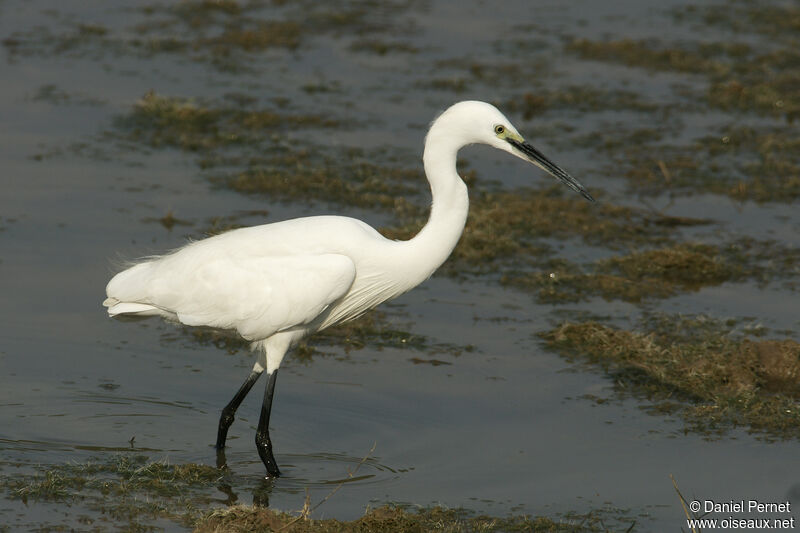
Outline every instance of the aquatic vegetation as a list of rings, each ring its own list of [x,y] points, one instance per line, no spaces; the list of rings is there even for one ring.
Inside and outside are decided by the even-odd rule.
[[[632,331],[614,328],[597,322],[566,323],[542,335],[549,347],[574,358],[588,361],[601,367],[613,378],[616,392],[633,394],[651,402],[645,408],[652,413],[681,415],[688,429],[708,435],[717,435],[731,428],[742,426],[767,438],[800,438],[800,343],[793,340],[753,340],[732,330],[735,323],[715,321],[706,317],[673,317],[662,315],[644,326],[644,331]]]
[[[420,50],[412,45],[402,42],[393,42],[377,39],[363,39],[353,42],[350,46],[351,50],[359,52],[368,52],[382,56],[394,53],[407,53],[412,54],[416,53]]]
[[[156,218],[157,217],[148,217],[142,220],[145,222],[155,222],[160,224],[170,232],[175,226],[190,226],[194,224],[191,221],[180,219],[174,216],[174,214],[170,209],[164,216]]]
[[[382,310],[373,310],[355,320],[336,325],[316,334],[312,337],[300,342],[290,354],[292,359],[306,363],[311,362],[315,356],[325,356],[332,348],[342,348],[346,353],[366,348],[377,351],[387,348],[409,350],[425,353],[429,355],[444,354],[456,357],[464,353],[474,351],[475,347],[471,345],[459,345],[437,342],[425,336],[414,333],[411,329],[412,324],[399,322],[396,317]],[[231,354],[249,350],[250,343],[230,332],[207,328],[191,328],[183,327],[176,333],[172,332],[162,335],[161,340],[168,343],[186,339],[202,345],[212,345]]]
[[[772,118],[774,123],[761,122],[758,126],[741,126],[741,120],[734,120],[713,138],[698,138],[695,143],[666,145],[659,139],[644,139],[621,132],[605,132],[602,139],[587,137],[583,141],[601,150],[616,152],[615,160],[624,170],[631,187],[639,192],[690,194],[698,192],[726,195],[738,200],[791,202],[800,196],[800,161],[796,147],[796,135],[784,124],[800,117],[800,54],[797,50],[796,38],[797,8],[790,6],[755,6],[745,3],[726,3],[699,7],[693,5],[675,11],[678,22],[722,26],[735,31],[769,35],[771,47],[757,46],[745,39],[720,42],[684,42],[673,45],[656,40],[618,40],[598,41],[575,39],[566,45],[566,50],[586,60],[622,64],[633,68],[685,74],[707,81],[703,94],[685,88],[677,95],[686,105]],[[702,99],[706,106],[696,105]]]
[[[35,101],[41,101],[50,103],[56,105],[74,104],[92,106],[102,105],[104,102],[102,99],[94,98],[80,94],[72,94],[60,88],[55,84],[46,84],[39,87],[31,99]]]
[[[143,455],[132,452],[99,457],[80,463],[67,463],[38,467],[33,474],[11,474],[0,479],[0,487],[10,498],[20,500],[29,505],[68,504],[74,513],[80,513],[82,523],[115,527],[131,531],[151,531],[172,523],[199,532],[226,531],[268,531],[309,532],[394,531],[509,532],[514,531],[584,533],[609,531],[609,525],[625,531],[634,520],[625,511],[611,508],[598,509],[585,514],[569,513],[555,519],[543,516],[516,515],[497,517],[474,513],[468,510],[437,507],[409,510],[399,506],[388,505],[369,510],[360,518],[349,522],[332,519],[311,519],[306,516],[255,506],[236,505],[212,508],[212,504],[219,501],[219,490],[230,494],[231,473],[227,470],[193,463],[171,464],[165,461],[152,461]],[[60,530],[61,526],[48,526]]]
[[[607,300],[622,300],[636,303],[693,291],[731,281],[737,282],[752,280],[762,284],[782,281],[787,289],[794,290],[799,274],[797,263],[800,251],[773,243],[757,242],[746,238],[722,246],[694,243],[681,243],[645,251],[614,256],[582,266],[563,260],[552,260],[533,271],[522,272],[510,269],[500,278],[503,284],[534,292],[540,302],[554,304],[583,301],[599,296]]]
[[[282,128],[338,128],[342,125],[336,120],[318,115],[281,113],[266,109],[254,109],[243,106],[217,106],[184,98],[162,96],[150,91],[135,103],[130,113],[117,119],[117,127],[128,140],[140,142],[154,148],[167,146],[190,151],[211,150],[231,145],[256,145],[264,142]]]
[[[649,41],[622,40],[618,41],[592,41],[585,39],[578,39],[567,44],[567,50],[589,60],[621,63],[631,67],[705,75],[709,81],[709,88],[706,94],[707,103],[711,106],[726,109],[736,109],[778,116],[790,121],[800,116],[800,100],[795,89],[800,81],[800,54],[794,48],[759,55],[746,44],[732,43],[704,43],[684,48],[660,46]]]
[[[724,74],[730,70],[728,66],[711,58],[715,55],[726,52],[727,48],[717,45],[705,45],[697,50],[685,50],[674,48],[666,49],[657,47],[654,43],[627,39],[616,41],[593,41],[586,39],[576,39],[566,45],[567,50],[577,54],[584,58],[598,61],[617,62],[634,67],[639,67],[657,70],[671,70],[692,73],[714,73],[718,75]],[[740,50],[734,49],[738,56]]]
[[[538,189],[520,188],[515,190],[491,192],[481,191],[473,195],[465,231],[455,250],[444,267],[447,273],[457,275],[495,272],[522,264],[533,265],[547,265],[554,252],[541,240],[551,238],[566,239],[576,237],[588,244],[616,249],[624,249],[647,245],[656,245],[671,242],[676,227],[710,223],[704,220],[673,217],[603,202],[593,205],[569,195],[563,195],[559,187],[546,187]],[[383,228],[382,232],[390,238],[407,239],[416,233],[425,220],[420,220],[395,228]]]
[[[739,32],[755,32],[767,35],[771,39],[781,39],[790,42],[795,39],[800,28],[800,8],[792,4],[774,5],[743,2],[728,2],[701,6],[697,5],[689,6],[674,11],[675,18],[680,21],[687,21],[702,20],[703,24],[711,26],[721,26]]]
[[[16,32],[2,42],[13,58],[32,55],[66,55],[75,56],[115,54],[150,57],[160,54],[181,54],[195,61],[206,63],[224,71],[241,71],[250,69],[247,56],[272,49],[296,50],[309,40],[322,35],[356,35],[366,42],[368,36],[405,32],[398,19],[416,0],[397,0],[390,2],[364,2],[330,7],[326,5],[308,1],[270,3],[202,0],[188,0],[170,5],[151,4],[135,11],[144,18],[127,28],[111,28],[97,24],[77,24],[70,22],[58,31],[44,28]],[[381,53],[392,51],[414,52],[414,48],[404,44],[393,46],[379,46],[374,43],[361,47]],[[392,15],[393,23],[386,23],[386,15]]]
[[[544,271],[505,276],[502,280],[504,284],[535,291],[539,300],[545,303],[559,303],[585,300],[597,295],[609,300],[618,299],[637,303],[645,299],[670,297],[680,292],[696,290],[702,287],[716,285],[738,277],[739,268],[722,260],[718,248],[706,245],[679,244],[674,246],[613,257],[599,261],[590,267],[590,273],[586,273],[578,266],[563,262],[554,262],[553,267]]]
[[[737,200],[750,200],[758,202],[790,202],[800,197],[800,159],[790,147],[795,143],[795,138],[783,130],[761,131],[757,134],[743,138],[737,135],[735,125],[724,129],[718,136],[701,138],[693,146],[628,145],[623,152],[627,158],[619,163],[626,169],[624,174],[632,188],[640,192],[668,192],[680,194],[689,194],[701,192],[725,195]]]
[[[212,499],[201,491],[217,486],[226,476],[225,472],[216,468],[192,463],[172,464],[165,461],[151,461],[144,455],[130,453],[110,455],[81,463],[69,463],[38,467],[35,474],[13,474],[3,477],[0,486],[10,498],[20,500],[27,504],[63,503],[90,511],[100,517],[100,521],[113,523],[131,530],[149,530],[153,521],[166,519],[188,527],[203,514],[199,509],[209,505]]]
[[[543,89],[513,97],[503,104],[503,108],[522,114],[526,120],[547,111],[555,109],[572,112],[592,112],[608,110],[642,111],[653,112],[661,109],[660,104],[644,101],[638,93],[627,90],[619,90],[615,91],[586,86],[571,85],[557,90],[551,90]]]
[[[466,91],[468,87],[468,80],[459,76],[452,77],[440,77],[421,82],[417,86],[428,89],[448,91],[459,93]]]
[[[475,514],[463,509],[451,509],[436,507],[410,510],[397,506],[387,506],[368,510],[361,518],[348,522],[331,519],[313,519],[297,517],[287,513],[254,507],[240,506],[212,512],[199,522],[195,531],[199,533],[210,533],[220,531],[242,532],[263,531],[286,531],[290,533],[352,533],[368,531],[386,531],[409,532],[439,531],[451,533],[506,532],[557,533],[607,532],[610,523],[621,532],[630,527],[633,520],[627,518],[622,510],[601,510],[582,515],[572,514],[564,519],[555,520],[541,516],[533,517],[525,515],[502,518]]]
[[[292,151],[287,150],[285,154],[263,159],[244,171],[229,175],[212,177],[211,181],[217,186],[248,194],[263,194],[275,199],[307,202],[315,200],[374,209],[394,211],[397,215],[406,216],[417,214],[420,210],[408,199],[419,195],[419,185],[425,181],[420,170],[415,170],[389,167],[360,161],[355,157],[350,157],[340,162],[313,156],[310,152],[303,150]]]

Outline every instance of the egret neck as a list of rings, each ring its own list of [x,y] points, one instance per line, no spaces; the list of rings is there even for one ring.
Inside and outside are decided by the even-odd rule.
[[[423,159],[425,172],[431,188],[432,200],[430,216],[426,224],[418,234],[407,243],[408,248],[416,259],[406,263],[417,265],[420,281],[426,279],[447,259],[458,242],[465,226],[469,207],[468,188],[456,171],[457,154],[459,149],[469,143],[438,130],[436,121],[432,127],[426,139]]]

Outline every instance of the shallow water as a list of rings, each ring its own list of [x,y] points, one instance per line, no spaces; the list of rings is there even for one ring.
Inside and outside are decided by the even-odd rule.
[[[124,322],[107,319],[101,305],[105,285],[120,261],[177,247],[214,216],[264,209],[269,215],[249,217],[249,224],[321,212],[354,214],[378,226],[392,221],[385,213],[318,203],[273,201],[211,187],[194,154],[149,148],[103,136],[145,91],[204,99],[235,91],[267,101],[284,96],[293,111],[325,114],[353,124],[339,131],[280,131],[329,149],[357,146],[386,149],[395,158],[415,166],[426,125],[449,102],[471,98],[503,102],[523,92],[576,84],[630,87],[655,100],[670,94],[674,83],[697,84],[693,77],[581,61],[563,52],[564,37],[694,38],[691,28],[674,20],[669,11],[685,2],[485,2],[419,2],[404,10],[374,15],[392,27],[385,37],[417,46],[419,52],[376,55],[351,51],[348,29],[305,37],[297,50],[273,49],[249,56],[250,71],[227,72],[177,53],[146,57],[90,43],[65,51],[6,52],[0,86],[0,295],[0,472],[7,475],[132,449],[170,462],[216,464],[213,444],[219,412],[247,374],[253,358],[244,351],[234,354],[175,335],[176,327],[155,321]],[[625,509],[639,531],[674,530],[685,524],[669,475],[674,475],[685,495],[702,499],[783,501],[800,479],[794,467],[800,443],[766,442],[737,429],[715,441],[683,432],[681,421],[645,413],[639,400],[628,398],[597,404],[584,396],[612,397],[610,380],[544,349],[536,334],[585,310],[628,326],[643,312],[639,305],[599,300],[555,308],[480,277],[458,282],[439,275],[388,307],[389,319],[438,344],[475,347],[456,356],[395,348],[350,350],[327,346],[310,364],[288,358],[278,380],[271,428],[277,459],[286,477],[266,485],[253,442],[260,392],[247,397],[231,430],[226,457],[237,483],[212,496],[217,503],[261,501],[284,511],[301,509],[307,488],[316,502],[344,479],[345,486],[315,512],[320,517],[355,518],[369,505],[397,502],[424,506],[438,504],[501,515],[513,512],[549,515],[605,508]],[[705,216],[718,221],[705,235],[746,235],[797,246],[800,222],[795,203],[739,203],[722,196],[702,195],[647,200],[673,216]],[[752,317],[773,330],[798,329],[797,294],[777,284],[742,282],[707,288],[652,304],[651,308],[672,313],[705,313],[717,317]],[[75,22],[100,24],[125,34],[134,23],[150,20],[137,9],[149,2],[26,2],[0,1],[0,38],[35,38],[39,25],[57,34]],[[547,153],[591,189],[605,189],[604,201],[643,206],[594,152],[570,145],[585,123],[581,113],[567,110],[529,121],[510,116]],[[43,502],[21,503],[6,496],[0,502],[0,522],[14,529],[64,523],[80,529],[70,508]],[[543,178],[526,166],[483,148],[464,151],[472,169],[507,188]],[[517,63],[519,76],[472,82],[462,91],[429,89],[427,80],[466,77],[464,67],[437,64],[439,60]],[[714,130],[714,115],[684,115],[675,134],[695,138]],[[629,126],[642,118],[622,111],[585,119],[593,132],[620,121]],[[171,212],[195,226],[169,229],[148,220]],[[590,247],[566,243],[564,253],[593,258]],[[704,26],[704,39],[725,40],[727,30]],[[67,98],[36,98],[50,84]],[[413,364],[413,357],[442,359],[447,365]],[[332,92],[302,91],[309,83],[333,86]],[[369,454],[353,479],[347,475]]]

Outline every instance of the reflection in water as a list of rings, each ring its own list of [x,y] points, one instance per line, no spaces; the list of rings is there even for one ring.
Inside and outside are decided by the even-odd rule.
[[[234,491],[230,481],[230,476],[222,476],[216,488],[226,495],[226,499],[220,501],[229,506],[237,505],[238,500],[238,494]],[[216,448],[216,467],[221,471],[231,471],[227,464],[227,460],[224,448]]]
[[[282,489],[299,491],[308,488],[322,488],[342,484],[373,485],[390,483],[400,478],[402,473],[414,469],[410,468],[397,469],[380,463],[379,458],[371,457],[372,449],[368,455],[360,457],[334,453],[325,453],[288,455],[284,460],[292,470],[292,475],[282,480],[280,485]]]
[[[216,448],[217,455],[216,456],[216,464],[217,468],[221,470],[227,468],[227,460],[224,448]]]
[[[259,476],[259,481],[253,485],[248,484],[251,489],[255,506],[269,507],[270,495],[282,493],[301,494],[315,488],[330,491],[316,504],[322,503],[344,486],[389,484],[398,480],[403,473],[415,470],[412,468],[395,468],[380,463],[379,459],[372,457],[374,446],[365,457],[359,457],[333,453],[293,454],[281,455],[288,474],[278,479]],[[241,463],[234,461],[232,469],[228,462],[225,449],[218,449],[216,459],[216,467],[233,475],[222,476],[216,488],[226,496],[216,501],[231,506],[240,503],[240,494],[234,490],[232,483],[236,483],[235,469],[237,464],[243,467],[253,462],[249,461]]]
[[[274,478],[268,478],[264,477],[253,492],[253,506],[266,508],[269,507],[269,498],[272,492],[274,485],[277,480]]]

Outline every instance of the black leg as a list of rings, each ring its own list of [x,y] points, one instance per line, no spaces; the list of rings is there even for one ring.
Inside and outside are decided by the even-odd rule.
[[[263,370],[259,371],[253,370],[237,392],[233,398],[223,410],[219,422],[218,433],[216,447],[219,450],[224,449],[228,430],[234,420],[234,416],[237,409],[260,376]]]
[[[255,440],[258,452],[267,470],[268,477],[276,478],[280,476],[280,472],[272,452],[272,444],[269,435],[269,421],[277,371],[277,369],[269,374],[263,402],[257,431]]]

